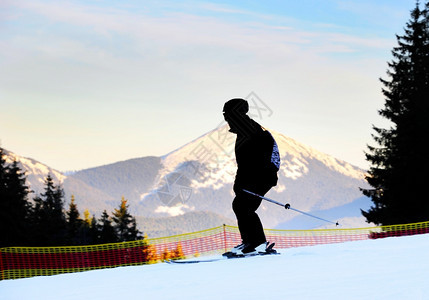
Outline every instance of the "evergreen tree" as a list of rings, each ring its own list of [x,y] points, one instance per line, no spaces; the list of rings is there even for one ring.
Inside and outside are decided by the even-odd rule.
[[[82,220],[78,229],[76,240],[77,240],[76,245],[86,245],[91,244],[91,241],[89,235],[90,228],[89,211],[86,209],[83,214],[84,216]]]
[[[4,151],[0,146],[0,198],[2,201],[6,198],[7,190],[6,180],[7,172],[7,166],[6,164]]]
[[[112,224],[112,222],[106,210],[104,210],[99,221],[99,226],[98,224],[99,232],[99,237],[98,242],[102,244],[107,243],[114,243],[118,241],[118,239],[114,228]]]
[[[33,246],[43,246],[46,239],[44,229],[46,226],[43,221],[44,220],[43,199],[39,196],[33,198],[34,203],[30,217],[30,223],[32,226],[30,231],[31,235],[30,244]]]
[[[40,196],[34,198],[35,205],[34,206],[33,221],[35,229],[34,237],[36,238],[34,244],[42,246],[57,246],[67,244],[67,229],[66,218],[63,207],[64,205],[64,192],[60,186],[55,186],[52,178],[49,174],[45,181],[45,192]]]
[[[7,176],[8,168],[6,164],[4,151],[0,147],[0,248],[3,247],[11,246],[12,241],[11,240],[8,232],[8,228],[10,225],[10,220],[8,214],[10,204],[9,197],[7,182]]]
[[[121,202],[119,209],[115,209],[113,216],[113,220],[115,224],[114,227],[119,241],[131,241],[141,239],[141,233],[142,232],[138,231],[136,221],[134,217],[129,214],[128,210],[127,199],[126,201],[123,196]]]
[[[91,219],[91,222],[89,232],[89,239],[91,242],[91,244],[98,244],[100,243],[99,239],[99,228],[97,220],[94,214]]]
[[[13,162],[11,166],[6,166],[6,162],[4,158],[4,152],[2,148],[0,148],[0,247],[13,246],[22,246],[28,244],[28,240],[29,236],[28,232],[29,228],[28,223],[29,220],[30,204],[28,200],[29,189],[26,185],[26,179],[25,175],[19,167],[16,161]]]
[[[69,205],[69,209],[66,213],[67,219],[67,244],[72,245],[84,245],[95,244],[99,243],[99,227],[95,216],[90,217],[90,212],[86,209],[84,212],[84,217],[83,221],[80,217],[80,214],[75,203],[74,195],[72,195],[70,204]]]
[[[398,46],[392,50],[393,61],[388,63],[389,69],[387,73],[390,79],[381,81],[384,86],[383,91],[385,98],[385,107],[379,111],[380,115],[393,123],[391,127],[387,129],[373,127],[376,134],[372,135],[378,147],[368,146],[369,151],[366,155],[366,159],[371,163],[369,174],[366,178],[372,189],[361,189],[365,195],[370,197],[374,205],[367,211],[362,211],[368,222],[386,225],[425,221],[429,220],[429,201],[424,197],[426,190],[425,186],[428,177],[429,161],[426,145],[426,139],[429,135],[429,20],[428,15],[429,3],[426,3],[425,9],[421,11],[419,1],[411,12],[411,19],[407,22],[404,36],[397,35]]]
[[[86,227],[87,225],[88,229],[91,225],[92,221],[91,215],[88,209],[85,209],[84,212],[84,217],[83,221]]]
[[[67,225],[67,243],[71,245],[77,245],[81,244],[79,233],[82,226],[82,219],[80,218],[80,214],[75,203],[75,198],[73,194],[71,197],[71,201],[69,205],[69,209],[66,213]]]

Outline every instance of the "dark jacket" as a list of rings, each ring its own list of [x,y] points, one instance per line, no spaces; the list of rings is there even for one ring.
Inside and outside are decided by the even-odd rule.
[[[243,189],[254,190],[255,186],[271,187],[277,185],[278,176],[277,175],[280,165],[280,159],[277,145],[274,139],[270,133],[262,128],[259,124],[252,120],[251,119],[249,124],[252,129],[246,134],[237,134],[237,138],[235,146],[235,152],[237,164],[237,171],[234,186],[235,193],[239,192]]]

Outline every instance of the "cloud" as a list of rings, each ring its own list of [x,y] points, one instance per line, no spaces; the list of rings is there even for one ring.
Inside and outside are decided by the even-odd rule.
[[[166,213],[170,215],[171,216],[177,216],[185,214],[186,211],[184,210],[191,211],[195,209],[195,208],[192,207],[192,208],[187,205],[180,205],[176,206],[172,206],[174,207],[166,206],[159,206],[155,211],[155,213]]]
[[[37,1],[16,2],[16,6],[36,14],[58,24],[67,24],[84,33],[94,33],[114,42],[118,35],[131,39],[140,44],[143,49],[153,47],[208,46],[258,52],[262,49],[267,52],[279,52],[296,45],[297,52],[304,45],[322,46],[324,52],[350,51],[354,46],[373,47],[380,47],[379,38],[363,38],[345,34],[338,34],[333,27],[330,32],[318,25],[314,26],[312,31],[297,28],[295,23],[289,18],[257,13],[222,5],[211,3],[198,4],[197,9],[187,11],[185,5],[177,6],[186,10],[176,11],[172,8],[160,14],[153,14],[154,7],[145,10],[134,11],[121,8],[99,7],[68,2],[41,2]],[[224,18],[225,13],[237,15],[252,15],[252,19],[232,18]],[[210,15],[198,14],[202,11],[210,11],[220,13]],[[55,25],[50,30],[55,36]],[[340,43],[344,47],[337,47]],[[163,51],[164,55],[170,51]],[[308,51],[308,46],[303,48]]]
[[[33,128],[33,124],[49,123],[53,115],[62,122],[54,123],[58,133],[72,131],[77,115],[79,127],[88,129],[70,142],[83,153],[88,151],[82,143],[89,131],[96,129],[87,139],[100,146],[93,165],[101,154],[115,156],[115,151],[125,151],[123,145],[137,144],[134,156],[145,154],[141,151],[159,143],[174,142],[157,151],[151,148],[151,154],[165,153],[216,125],[213,115],[221,100],[234,95],[246,96],[251,91],[258,92],[282,117],[280,131],[291,130],[294,122],[298,128],[313,128],[320,116],[348,116],[351,106],[367,107],[361,101],[378,97],[372,93],[374,85],[379,92],[377,79],[385,69],[385,59],[380,60],[380,51],[389,55],[391,39],[377,36],[371,32],[346,30],[333,19],[331,24],[323,24],[300,20],[283,12],[262,12],[239,6],[211,3],[171,1],[118,2],[107,6],[101,1],[30,1],[14,0],[7,3],[8,9],[0,14],[7,24],[2,30],[3,38],[0,42],[0,54],[2,66],[0,70],[0,88],[7,103],[7,111],[24,111],[28,128]],[[106,143],[105,135],[115,137],[117,146]],[[36,135],[41,144],[51,133],[40,129],[45,136]],[[368,115],[363,108],[361,114],[352,114],[357,119],[365,119]],[[21,121],[18,113],[12,117],[18,125]],[[77,166],[55,167],[71,170]],[[171,137],[172,123],[177,134]],[[350,122],[337,117],[334,122]],[[136,142],[136,135],[146,137]],[[17,133],[11,131],[10,135],[18,138]],[[95,142],[93,135],[102,137]],[[29,147],[36,148],[33,142]]]
[[[163,6],[150,2],[139,7],[116,6],[112,7],[89,5],[78,2],[39,1],[16,1],[10,3],[24,15],[16,21],[27,30],[22,30],[20,26],[11,27],[9,39],[1,42],[5,47],[0,47],[0,52],[7,61],[7,68],[0,75],[7,83],[7,90],[52,91],[59,95],[92,95],[92,99],[105,98],[120,94],[124,97],[134,99],[143,94],[149,99],[153,97],[162,98],[174,93],[176,98],[187,97],[191,86],[195,95],[207,88],[225,89],[229,82],[235,82],[237,88],[245,88],[245,94],[257,87],[282,77],[292,85],[321,85],[320,80],[328,72],[340,78],[342,70],[352,70],[350,64],[357,66],[361,56],[371,56],[373,52],[387,49],[392,40],[376,37],[348,34],[339,31],[337,27],[324,27],[317,24],[300,28],[298,21],[285,16],[265,14],[225,5],[210,3],[200,3],[196,6],[188,2],[168,2]],[[340,65],[336,62],[338,54],[353,56],[353,60],[342,60]],[[244,15],[252,18],[240,18]],[[336,70],[336,74],[328,70]]]

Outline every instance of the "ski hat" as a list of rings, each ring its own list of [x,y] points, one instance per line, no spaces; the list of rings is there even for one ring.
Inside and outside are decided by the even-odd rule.
[[[243,99],[239,98],[235,98],[228,101],[224,104],[223,110],[224,114],[232,114],[245,115],[249,110],[249,105],[247,101]]]

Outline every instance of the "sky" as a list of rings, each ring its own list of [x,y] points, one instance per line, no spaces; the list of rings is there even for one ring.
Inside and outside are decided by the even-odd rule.
[[[373,144],[372,126],[385,127],[391,126],[376,113],[385,104],[379,77],[386,78],[387,62],[392,61],[391,50],[397,43],[395,34],[401,34],[415,4],[415,0],[376,0],[228,1],[124,1],[78,0],[71,1],[29,0],[0,0],[0,146],[20,155],[33,158],[61,171],[78,170],[142,156],[162,156],[213,129],[222,121],[223,103],[232,98],[248,98],[250,103],[266,109],[256,118],[263,126],[281,133],[307,145],[364,169],[369,167],[364,155],[367,144]]]

